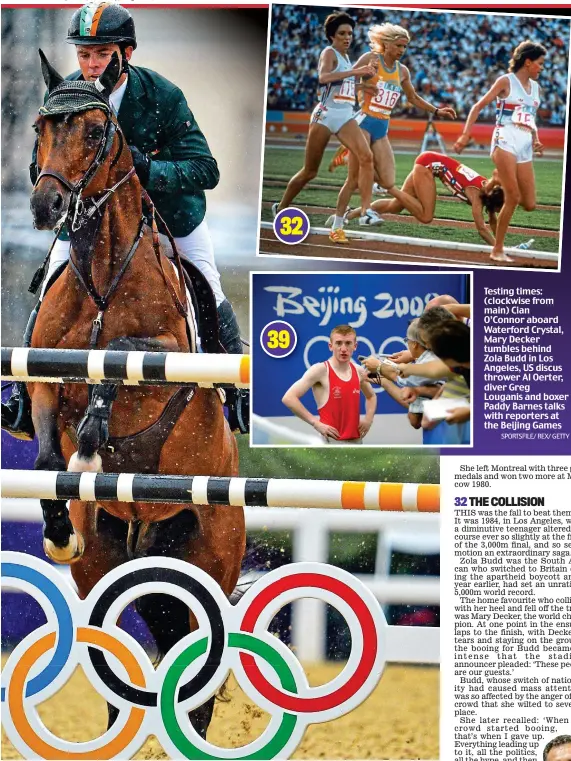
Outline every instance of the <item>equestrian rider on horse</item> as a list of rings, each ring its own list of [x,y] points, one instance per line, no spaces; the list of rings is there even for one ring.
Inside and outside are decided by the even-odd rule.
[[[69,80],[95,80],[104,71],[115,51],[122,60],[122,74],[110,98],[111,103],[130,148],[138,177],[173,235],[182,258],[190,261],[206,276],[216,298],[221,343],[228,353],[242,353],[242,344],[236,316],[222,289],[205,216],[206,208],[205,190],[215,188],[220,178],[217,164],[181,90],[156,72],[129,64],[137,44],[134,22],[129,12],[117,3],[98,2],[87,4],[73,14],[66,41],[76,46],[80,70],[69,76]],[[2,428],[18,438],[31,439],[34,434],[29,400],[23,383],[15,383],[8,404],[2,404]],[[229,421],[232,429],[247,432],[248,391],[228,389]],[[69,259],[70,249],[69,237],[64,230],[60,235],[52,251],[44,288],[57,268]],[[24,336],[24,346],[29,346],[38,310],[39,304],[31,314]],[[32,183],[37,179],[36,144],[30,169]]]

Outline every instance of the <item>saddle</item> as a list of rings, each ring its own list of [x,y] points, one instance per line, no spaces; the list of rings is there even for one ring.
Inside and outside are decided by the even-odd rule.
[[[200,270],[189,261],[181,259],[186,286],[190,295],[193,309],[197,324],[197,328],[202,350],[207,353],[226,353],[220,342],[218,312],[214,294],[206,278]]]

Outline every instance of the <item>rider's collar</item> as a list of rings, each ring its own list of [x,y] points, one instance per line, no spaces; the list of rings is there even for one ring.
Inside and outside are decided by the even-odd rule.
[[[122,101],[127,88],[128,80],[128,75],[122,84],[117,89],[113,91],[109,97],[109,101],[115,115],[117,115],[121,106]]]

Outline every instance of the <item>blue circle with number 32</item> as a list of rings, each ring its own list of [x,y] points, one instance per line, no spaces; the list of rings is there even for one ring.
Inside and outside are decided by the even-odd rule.
[[[260,336],[261,345],[265,353],[274,358],[281,358],[286,357],[294,351],[297,343],[297,335],[295,330],[292,325],[284,321],[274,321],[267,324],[263,329]]]
[[[273,223],[275,236],[282,242],[288,245],[295,245],[300,243],[309,235],[310,225],[309,219],[303,210],[289,207],[280,211],[275,218]]]

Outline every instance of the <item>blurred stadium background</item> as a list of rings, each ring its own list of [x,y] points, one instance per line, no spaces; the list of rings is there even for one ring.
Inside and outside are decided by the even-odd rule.
[[[220,187],[208,193],[208,220],[226,293],[235,305],[245,336],[249,333],[249,269],[276,269],[274,261],[256,259],[260,160],[263,126],[267,10],[215,10],[136,7],[133,12],[139,43],[133,63],[157,70],[181,87],[221,169]],[[33,230],[29,206],[28,166],[34,137],[31,127],[44,92],[37,51],[40,46],[62,75],[77,69],[73,48],[64,43],[71,9],[14,8],[2,10],[2,345],[20,345],[25,322],[35,299],[26,291],[32,275],[50,246],[52,235]],[[353,729],[333,732],[331,725],[312,728],[297,757],[316,758],[324,747],[327,758],[350,757],[343,740],[354,737],[354,757],[394,757],[411,752],[420,759],[438,756],[438,676],[436,668],[392,666],[368,704],[373,719],[348,718],[373,727],[373,736]],[[420,580],[431,584],[430,603],[387,607],[391,623],[439,626],[439,607],[434,604],[439,572],[436,515],[422,526],[401,515],[392,522],[375,515],[366,515],[366,526],[319,523],[320,556],[353,572],[386,580],[389,573],[433,577]],[[439,483],[439,460],[435,453],[406,451],[322,452],[281,449],[250,450],[247,437],[238,437],[242,476],[336,478]],[[248,566],[259,570],[292,561],[307,550],[308,535],[298,514],[288,520],[268,514],[254,516],[250,522]],[[40,505],[3,502],[2,547],[43,557]],[[92,736],[103,731],[106,712],[101,700],[93,706],[93,689],[76,692],[76,683],[63,691],[55,716],[64,716],[66,729]],[[3,594],[2,621],[2,647],[9,650],[21,636],[42,621],[42,613],[32,600]],[[237,708],[235,700],[219,706],[224,718],[213,723],[213,742],[240,744],[250,740],[244,717],[253,707]],[[332,608],[320,619],[326,630],[318,641],[319,657],[344,659],[350,643],[342,622]],[[36,447],[2,435],[2,467],[9,468],[33,467]],[[286,608],[274,624],[286,641],[290,639],[291,611]],[[144,640],[147,635],[133,612],[125,614],[129,628]],[[165,758],[151,742],[138,758]],[[3,741],[2,758],[18,758],[13,748]],[[58,720],[41,713],[54,733],[59,731]],[[327,682],[333,671],[320,672],[311,678]],[[296,263],[296,269],[318,270],[314,263]],[[323,263],[322,269],[343,269],[343,263]],[[394,700],[395,690],[405,693],[409,702]],[[263,718],[251,722],[255,735]],[[364,265],[353,269],[382,269]],[[227,86],[230,71],[235,84]]]
[[[535,240],[534,249],[552,252],[558,251],[568,81],[569,19],[559,18],[348,8],[347,12],[357,20],[350,56],[352,62],[369,49],[367,31],[373,25],[387,21],[407,27],[412,39],[402,61],[409,69],[414,87],[422,96],[437,105],[452,105],[458,113],[457,122],[435,121],[435,125],[448,154],[472,105],[507,68],[514,47],[528,38],[547,46],[548,54],[541,79],[542,101],[539,113],[540,138],[546,147],[545,157],[534,162],[538,188],[538,208],[530,215],[518,209],[512,225],[525,229],[508,237],[508,246],[520,243],[527,229]],[[270,203],[279,199],[288,180],[300,169],[310,113],[317,101],[317,67],[320,51],[327,45],[322,28],[326,15],[340,8],[274,5],[272,13],[268,79],[262,220],[271,220]],[[382,233],[480,243],[473,226],[458,227],[471,218],[467,205],[451,202],[450,194],[439,183],[435,225],[415,225],[408,216],[384,222]],[[420,151],[427,124],[426,115],[410,106],[404,96],[393,113],[389,134],[396,155],[397,183],[401,185]],[[347,174],[344,166],[331,175],[327,167],[338,144],[333,138],[317,178],[295,200],[311,214],[312,224],[321,226],[334,208],[337,194]],[[485,176],[490,176],[493,166],[488,154],[495,112],[493,104],[486,109],[473,131],[474,144],[463,153],[467,164]],[[428,149],[439,150],[439,143],[433,139]]]

